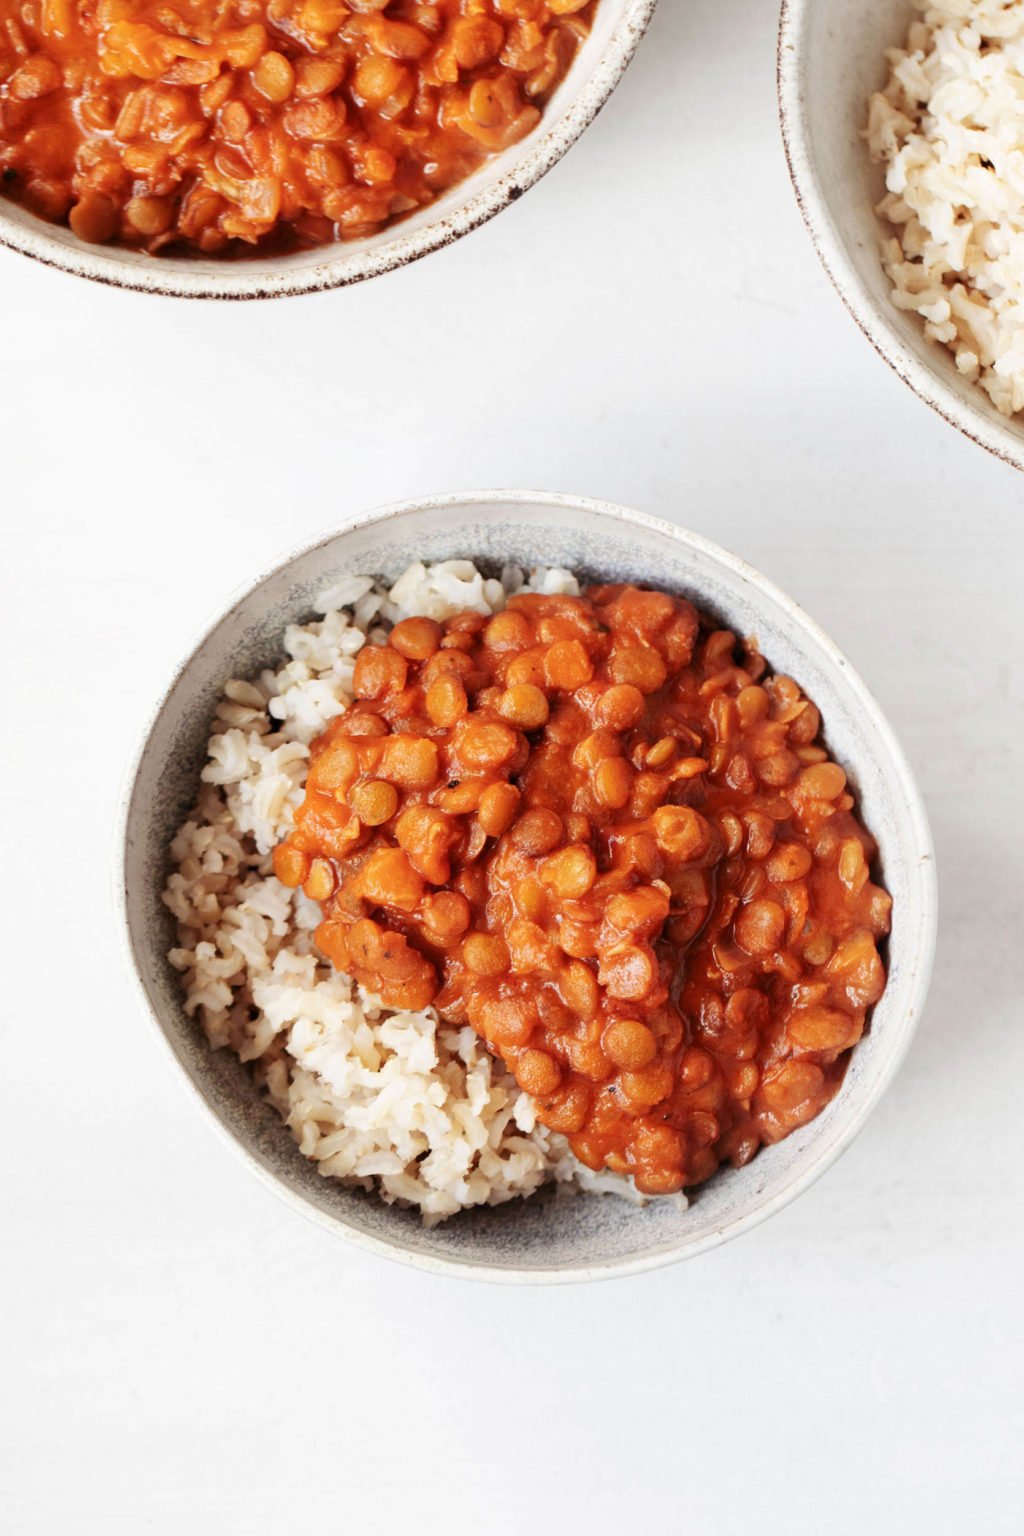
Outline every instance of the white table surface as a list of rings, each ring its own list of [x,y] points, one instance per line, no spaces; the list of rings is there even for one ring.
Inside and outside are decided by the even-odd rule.
[[[460,1533],[674,1531],[788,1533],[1020,1531],[1022,1480],[1022,1212],[1021,823],[1023,479],[960,438],[889,374],[840,308],[809,247],[787,181],[776,124],[771,0],[664,0],[647,42],[609,108],[564,163],[522,202],[457,247],[353,291],[258,306],[187,304],[105,291],[1,252],[3,830],[6,981],[2,1000],[0,1530],[21,1533]],[[921,777],[936,835],[944,912],[931,1001],[905,1070],[854,1150],[796,1205],[740,1241],[686,1266],[602,1286],[515,1292],[426,1277],[350,1250],[273,1199],[214,1139],[166,1068],[123,972],[108,897],[118,781],[142,719],[190,637],[230,590],[296,539],[370,505],[430,490],[506,484],[578,490],[673,518],[743,553],[819,617],[879,694]]]

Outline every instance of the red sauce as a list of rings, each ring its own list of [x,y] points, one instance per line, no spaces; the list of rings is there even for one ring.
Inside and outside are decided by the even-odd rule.
[[[608,585],[579,598],[520,596],[492,620],[465,613],[440,624],[416,618],[397,625],[386,646],[365,646],[356,663],[354,704],[313,746],[306,791],[293,834],[274,853],[277,876],[324,904],[316,942],[330,959],[396,1008],[434,1005],[447,1020],[470,1023],[537,1101],[541,1122],[565,1134],[584,1163],[630,1174],[644,1192],[665,1193],[705,1180],[723,1161],[738,1165],[817,1115],[834,1094],[886,979],[877,943],[888,930],[891,899],[869,876],[876,844],[857,818],[845,774],[819,742],[819,713],[790,678],[771,676],[757,651],[701,617],[691,604],[658,592]]]
[[[312,246],[370,234],[432,201],[483,163],[531,131],[589,31],[596,0],[174,0],[0,0],[0,192],[51,222],[66,223],[85,241],[209,255]]]

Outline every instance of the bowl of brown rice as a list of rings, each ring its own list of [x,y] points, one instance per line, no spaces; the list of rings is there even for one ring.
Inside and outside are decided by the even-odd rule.
[[[937,917],[934,860],[924,807],[909,768],[876,702],[846,660],[802,610],[742,561],[679,527],[604,503],[541,492],[484,492],[430,497],[373,512],[291,553],[236,595],[188,653],[154,712],[128,778],[123,813],[122,901],[128,961],[164,1052],[214,1130],[290,1206],[360,1248],[430,1270],[517,1284],[594,1279],[646,1270],[709,1249],[782,1208],[825,1170],[860,1130],[898,1068],[919,1019],[930,972]],[[574,595],[597,582],[636,583],[688,598],[738,635],[754,635],[771,668],[796,679],[820,708],[829,751],[840,761],[879,847],[879,876],[893,900],[886,986],[835,1097],[818,1116],[742,1166],[720,1170],[693,1194],[640,1199],[625,1179],[581,1165],[564,1139],[539,1122],[536,1105],[469,1029],[448,1024],[431,1008],[390,1008],[316,954],[316,904],[276,880],[272,856],[302,798],[311,743],[349,706],[358,654],[410,615],[499,614],[517,594]]]
[[[1024,189],[1018,165],[1024,113],[1019,85],[1024,59],[1024,4],[983,0],[784,0],[779,34],[778,81],[782,128],[793,185],[816,251],[846,307],[879,354],[923,400],[963,433],[1017,468],[1024,466]]]

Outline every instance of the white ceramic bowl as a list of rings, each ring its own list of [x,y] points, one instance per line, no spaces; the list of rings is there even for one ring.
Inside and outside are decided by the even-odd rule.
[[[170,1054],[214,1124],[261,1178],[298,1209],[361,1247],[426,1268],[497,1281],[560,1281],[603,1277],[649,1269],[717,1245],[781,1208],[815,1180],[859,1132],[904,1056],[924,1002],[935,939],[936,889],[931,839],[919,790],[876,701],[834,645],[798,606],[742,561],[689,532],[607,504],[543,493],[491,492],[428,498],[378,511],[291,554],[235,597],[186,658],[156,711],[130,776],[124,808],[124,911],[131,964]],[[828,742],[859,794],[864,818],[879,840],[883,877],[895,901],[887,987],[835,1100],[816,1120],[737,1171],[722,1171],[697,1192],[688,1211],[657,1203],[640,1210],[616,1198],[553,1199],[542,1193],[526,1201],[465,1213],[426,1231],[417,1216],[324,1180],[301,1154],[236,1057],[212,1051],[183,1010],[179,978],[166,961],[173,925],[160,900],[170,837],[193,802],[214,705],[225,679],[255,672],[278,658],[285,624],[309,618],[313,594],[345,573],[370,572],[393,578],[413,560],[471,557],[485,563],[560,564],[594,578],[653,583],[686,595],[741,634],[756,635],[772,667],[795,676],[822,710]]]
[[[1000,415],[984,391],[958,374],[951,352],[926,338],[921,317],[899,311],[891,300],[891,285],[881,266],[880,244],[893,231],[874,211],[885,190],[883,168],[872,164],[860,131],[865,127],[869,94],[883,86],[887,76],[885,49],[903,44],[910,21],[918,14],[908,0],[783,0],[779,35],[778,82],[782,129],[794,188],[812,241],[837,291],[866,337],[902,379],[931,407],[970,438],[1018,468],[1024,467],[1024,424]]]
[[[624,72],[653,14],[656,0],[601,0],[592,32],[548,106],[536,131],[492,160],[437,201],[398,224],[371,237],[294,254],[227,261],[204,258],[162,258],[124,249],[85,244],[68,229],[47,223],[0,198],[0,243],[62,270],[107,284],[168,296],[233,299],[270,298],[341,287],[390,271],[451,243],[508,207],[555,165],[598,114]]]

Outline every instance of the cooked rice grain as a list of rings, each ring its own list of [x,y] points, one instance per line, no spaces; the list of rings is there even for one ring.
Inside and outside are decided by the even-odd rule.
[[[354,659],[368,637],[379,641],[397,619],[421,613],[439,619],[466,608],[495,613],[515,590],[578,593],[577,580],[565,570],[541,569],[526,577],[517,567],[506,567],[500,580],[483,577],[469,561],[449,561],[429,567],[413,564],[388,591],[368,577],[349,576],[320,595],[315,621],[285,629],[283,667],[225,685],[210,739],[198,805],[170,845],[173,868],[163,896],[178,925],[170,963],[183,974],[186,1011],[197,1016],[213,1048],[230,1048],[252,1067],[300,1146],[325,1175],[420,1209],[429,1224],[464,1208],[526,1196],[553,1178],[566,1186],[635,1195],[632,1185],[611,1175],[594,1175],[575,1160],[563,1139],[538,1124],[534,1104],[470,1029],[446,1026],[435,1013],[390,1011],[316,955],[312,941],[320,910],[301,893],[284,888],[272,875],[271,851],[290,829],[303,791],[310,743],[350,702]]]
[[[897,232],[883,247],[883,260],[897,307],[921,315],[927,335],[951,349],[961,374],[980,383],[1004,415],[1024,408],[1024,0],[913,0],[923,17],[911,25],[905,47],[888,51],[891,74],[884,91],[871,97],[866,135],[873,158],[885,164],[887,193],[879,210]]]

